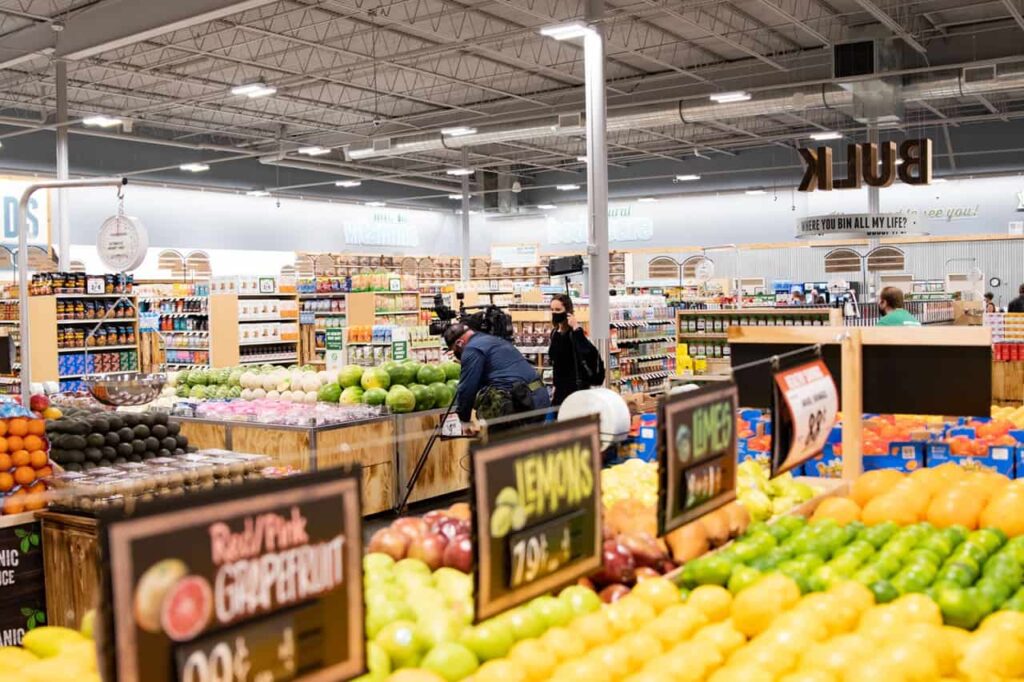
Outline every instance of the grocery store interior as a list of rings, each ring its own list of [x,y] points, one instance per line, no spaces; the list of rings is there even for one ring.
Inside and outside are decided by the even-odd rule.
[[[0,682],[862,682],[1007,682],[1024,678],[1024,1],[1009,0],[0,0]]]

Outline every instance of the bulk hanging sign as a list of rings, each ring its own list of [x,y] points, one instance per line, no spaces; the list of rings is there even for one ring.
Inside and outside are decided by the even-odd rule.
[[[516,245],[491,246],[491,261],[505,268],[528,267],[538,266],[539,260],[539,246],[535,244],[520,244]]]
[[[737,430],[738,390],[734,382],[729,382],[669,396],[659,406],[659,424],[663,425],[660,436],[659,459],[660,495],[658,513],[658,536],[663,535],[734,500],[737,462]]]
[[[46,625],[45,589],[40,523],[31,521],[0,528],[0,647],[20,646],[26,632],[38,626]],[[32,514],[25,514],[30,519],[34,518]],[[5,521],[17,517],[5,517]]]
[[[809,217],[799,220],[797,238],[827,237],[832,238],[871,238],[903,236],[917,231],[918,223],[917,216],[899,213],[873,214],[835,214]]]
[[[821,359],[774,372],[773,401],[772,477],[792,469],[821,452],[836,421],[839,405],[837,388],[829,370]]]
[[[834,189],[857,189],[864,185],[881,188],[891,186],[897,177],[905,184],[916,185],[930,185],[932,178],[932,141],[928,139],[905,140],[899,147],[899,157],[895,142],[851,144],[847,146],[846,178],[835,178],[833,174],[833,149],[825,145],[814,149],[802,148],[797,150],[805,164],[805,172],[798,189],[802,192],[820,191],[830,191]]]
[[[474,536],[476,620],[483,620],[566,585],[599,569],[602,561],[602,509],[600,489],[601,454],[597,415],[532,428],[473,450],[472,457],[472,495]]]
[[[253,681],[342,682],[365,672],[360,485],[358,473],[337,469],[194,495],[186,504],[152,504],[135,516],[103,518],[104,565],[109,567],[109,605],[101,665],[107,682],[232,682]]]

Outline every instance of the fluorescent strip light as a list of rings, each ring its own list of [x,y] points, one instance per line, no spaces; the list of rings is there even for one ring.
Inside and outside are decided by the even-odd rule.
[[[386,206],[385,202],[376,201],[372,201],[370,202],[366,202],[365,205],[369,207],[382,207]]]
[[[841,139],[844,135],[837,131],[823,131],[822,132],[812,133],[809,138],[816,141],[823,141]]]
[[[580,189],[580,185],[576,184],[562,184],[560,185],[556,185],[556,189],[560,191],[571,191]]]
[[[256,98],[268,96],[276,93],[277,89],[273,86],[269,86],[262,82],[257,82],[234,87],[230,90],[232,94],[238,96],[246,96],[250,98]]]
[[[763,195],[767,194],[766,190],[762,189],[752,189],[750,190],[746,190],[745,194],[750,195]]]
[[[460,200],[462,199],[462,195],[460,194],[449,194],[448,197],[451,200]]]
[[[556,205],[552,204],[540,204],[536,207],[540,210],[552,210],[556,208]]]
[[[183,171],[195,173],[207,171],[209,170],[209,165],[202,163],[187,163],[179,166],[179,169]]]
[[[652,203],[657,201],[658,200],[654,197],[641,197],[636,200],[640,203]]]
[[[577,157],[576,157],[578,162],[583,163],[588,163],[588,157],[586,156],[579,156]]]
[[[246,192],[246,196],[257,197],[265,197],[270,195],[270,192],[263,190],[251,190]]]
[[[474,134],[478,131],[476,128],[465,126],[456,126],[458,127],[445,128],[441,129],[441,134],[445,136],[456,137]]]
[[[560,41],[585,37],[594,31],[585,23],[581,21],[574,21],[567,23],[544,27],[540,29],[540,34]]]
[[[91,127],[96,127],[107,128],[116,126],[122,124],[122,119],[114,117],[110,117],[103,115],[94,115],[82,119],[82,124]]]
[[[744,91],[732,91],[734,92],[717,93],[710,95],[710,99],[718,104],[742,102],[751,100],[751,94]]]
[[[353,188],[361,186],[361,181],[357,180],[344,180],[335,182],[335,187],[348,188]]]
[[[701,179],[701,176],[696,174],[686,174],[682,175],[676,175],[674,179],[678,182],[696,181]]]
[[[446,174],[453,176],[466,176],[474,174],[474,169],[465,168],[455,168],[446,170]]]
[[[297,149],[298,153],[311,156],[319,156],[328,154],[332,151],[331,149],[319,146],[309,146]]]

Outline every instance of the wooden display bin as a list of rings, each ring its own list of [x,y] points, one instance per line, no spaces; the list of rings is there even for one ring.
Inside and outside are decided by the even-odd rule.
[[[464,490],[469,486],[469,439],[442,440],[437,438],[430,452],[408,502],[416,502]],[[419,457],[431,435],[439,425],[446,410],[438,409],[396,416],[396,442],[397,494],[399,501],[406,489]]]
[[[216,448],[271,456],[277,465],[291,465],[305,472],[359,463],[362,467],[362,498],[364,515],[374,514],[392,508],[396,493],[394,457],[395,422],[391,415],[368,420],[318,427],[291,426],[182,417],[175,417],[181,424],[181,432],[199,449]]]
[[[92,517],[52,512],[41,512],[37,515],[41,522],[44,570],[46,589],[47,624],[78,629],[86,612],[96,607],[100,590],[100,553],[98,537],[98,521]]]

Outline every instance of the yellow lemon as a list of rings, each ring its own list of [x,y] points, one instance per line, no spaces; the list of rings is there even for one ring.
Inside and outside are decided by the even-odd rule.
[[[845,581],[830,587],[827,593],[831,595],[839,597],[841,601],[856,609],[858,613],[862,613],[866,610],[875,605],[874,595],[867,587],[860,583],[855,581]]]
[[[667,647],[684,641],[701,627],[709,622],[707,617],[697,609],[685,605],[671,606],[654,620],[644,626],[643,630],[657,636]]]
[[[922,594],[912,593],[901,596],[889,604],[902,613],[906,621],[923,623],[940,626],[943,622],[941,611],[937,604],[930,598]]]
[[[539,682],[546,680],[558,662],[558,657],[538,640],[532,639],[527,639],[519,642],[512,647],[507,656],[507,660],[520,667],[525,674],[526,682]]]
[[[691,641],[696,644],[713,647],[723,656],[727,656],[746,643],[746,638],[742,632],[729,620],[705,626],[696,633]]]
[[[687,605],[697,609],[710,620],[715,622],[723,620],[729,616],[732,599],[731,593],[723,587],[716,585],[703,585],[694,589],[687,599]]]
[[[588,649],[611,642],[614,636],[607,614],[605,610],[600,610],[577,617],[566,627],[575,635],[582,639]]]
[[[671,606],[681,603],[682,599],[679,588],[666,578],[659,577],[646,579],[638,583],[630,592],[630,596],[640,599],[652,606],[656,611],[661,612]]]
[[[882,660],[893,663],[908,682],[931,682],[940,676],[939,667],[930,649],[916,643],[901,641],[896,640],[883,647],[877,656]]]

